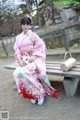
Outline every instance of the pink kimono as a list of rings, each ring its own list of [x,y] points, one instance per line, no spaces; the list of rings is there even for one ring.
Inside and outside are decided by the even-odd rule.
[[[33,96],[38,99],[42,97],[46,96],[46,88],[48,87],[44,87],[43,84],[44,83],[48,86],[50,86],[50,83],[46,74],[46,66],[45,62],[46,58],[46,49],[45,44],[42,39],[40,39],[38,35],[35,32],[34,34],[31,30],[27,30],[29,31],[25,34],[23,32],[16,37],[16,41],[14,46],[15,54],[16,61],[18,62],[18,57],[23,57],[26,52],[29,58],[32,56],[36,56],[36,57],[35,61],[34,61],[30,63],[28,62],[25,66],[16,68],[16,69],[13,74],[16,82],[16,84],[18,91],[19,94],[22,94],[21,87],[25,88],[25,92]]]

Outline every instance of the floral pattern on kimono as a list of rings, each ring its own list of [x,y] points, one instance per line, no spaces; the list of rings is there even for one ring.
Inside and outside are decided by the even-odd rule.
[[[27,53],[30,56],[28,57],[35,56],[36,56],[36,58],[34,62],[26,64],[25,66],[16,68],[16,69],[13,74],[15,79],[17,88],[19,93],[21,92],[20,90],[20,86],[22,82],[23,83],[25,88],[26,88],[26,92],[28,92],[33,95],[34,95],[38,98],[40,98],[46,95],[46,92],[43,86],[41,82],[44,82],[45,83],[49,86],[50,86],[50,83],[46,74],[46,67],[45,63],[46,57],[46,49],[45,44],[41,38],[39,38],[39,36],[35,33],[33,33],[30,29],[25,35],[22,31],[22,33],[16,37],[16,41],[14,45],[15,55],[16,60],[19,64],[18,57],[21,57],[25,54],[23,53]],[[41,81],[40,83],[39,79],[41,79]]]

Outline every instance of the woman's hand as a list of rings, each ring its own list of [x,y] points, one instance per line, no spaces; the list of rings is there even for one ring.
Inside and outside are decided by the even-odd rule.
[[[36,58],[36,56],[31,56],[29,62],[34,62]]]
[[[21,67],[26,65],[25,64],[24,62],[23,62],[21,57],[19,57],[18,60],[19,64]]]

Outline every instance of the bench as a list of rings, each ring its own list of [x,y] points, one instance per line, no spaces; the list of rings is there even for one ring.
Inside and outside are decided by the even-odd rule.
[[[77,62],[76,66],[69,71],[67,72],[63,72],[60,68],[60,62],[46,61],[47,73],[48,75],[52,75],[63,76],[64,79],[62,80],[65,91],[67,97],[69,98],[74,96],[77,88],[80,77],[80,66]],[[12,64],[5,66],[5,68],[10,69],[15,69],[18,65],[16,63],[12,63]]]

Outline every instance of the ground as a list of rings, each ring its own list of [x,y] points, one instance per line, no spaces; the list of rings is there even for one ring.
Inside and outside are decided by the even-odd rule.
[[[8,57],[10,58],[0,58],[0,111],[9,111],[9,116],[10,120],[78,120],[80,116],[80,89],[78,88],[76,93],[74,97],[69,99],[66,97],[62,82],[53,82],[51,83],[53,87],[57,88],[60,92],[60,96],[59,98],[55,98],[47,96],[43,105],[41,106],[36,105],[38,104],[33,105],[30,101],[31,100],[21,98],[17,93],[17,91],[15,90],[13,90],[13,86],[15,85],[13,75],[13,70],[5,69],[4,66],[13,62],[14,62],[14,58],[12,57]]]

